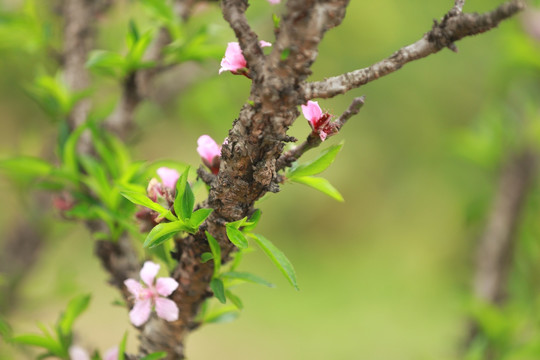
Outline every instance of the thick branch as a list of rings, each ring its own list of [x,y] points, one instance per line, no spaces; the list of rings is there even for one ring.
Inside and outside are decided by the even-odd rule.
[[[464,1],[457,1],[455,7],[445,16],[440,24],[435,23],[431,31],[425,34],[422,39],[397,51],[391,56],[366,68],[357,70],[317,82],[309,83],[304,85],[306,99],[321,98],[330,98],[361,86],[400,69],[404,65],[412,61],[417,60],[439,51],[446,47],[455,49],[453,43],[465,37],[478,34],[489,30],[495,27],[502,21],[509,18],[526,7],[522,0],[513,0],[500,6],[493,11],[482,14],[465,14],[460,11]]]

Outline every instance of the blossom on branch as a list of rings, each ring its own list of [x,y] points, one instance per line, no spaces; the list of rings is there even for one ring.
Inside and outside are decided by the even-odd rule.
[[[268,0],[269,3],[275,5],[275,4],[279,4],[281,0]]]
[[[197,141],[198,146],[197,151],[201,157],[204,164],[211,170],[213,174],[217,174],[219,171],[221,152],[221,148],[210,136],[206,135],[201,135]]]
[[[157,169],[157,173],[160,177],[162,181],[163,185],[164,185],[173,191],[176,187],[176,183],[180,176],[180,175],[177,170],[165,167],[161,167]]]
[[[221,67],[219,70],[219,74],[225,71],[229,71],[236,75],[247,75],[248,71],[247,67],[247,63],[238,42],[229,42],[224,56],[221,62]],[[260,41],[259,43],[261,47],[269,47],[273,45],[268,42],[264,41]]]
[[[134,297],[134,305],[129,314],[132,324],[138,327],[146,323],[150,316],[152,310],[154,307],[158,317],[170,322],[178,320],[179,311],[178,307],[174,301],[166,298],[174,292],[179,285],[177,281],[170,277],[159,277],[154,285],[155,278],[161,266],[150,261],[146,261],[143,266],[140,272],[140,277],[146,286],[142,285],[139,281],[132,279],[125,280],[124,283],[128,290]]]
[[[86,351],[86,350],[81,347],[77,345],[71,345],[68,350],[70,360],[90,360],[90,355]],[[116,346],[106,351],[103,357],[103,360],[118,360],[118,346]]]
[[[312,129],[315,134],[319,135],[322,142],[329,136],[335,134],[337,130],[334,124],[330,122],[331,116],[328,112],[323,113],[320,107],[316,101],[308,101],[307,105],[302,105],[302,111],[304,116],[308,121]]]

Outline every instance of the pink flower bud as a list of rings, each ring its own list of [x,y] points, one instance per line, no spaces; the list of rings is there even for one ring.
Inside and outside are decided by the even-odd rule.
[[[161,167],[157,169],[157,172],[161,179],[162,179],[162,183],[171,190],[174,190],[176,187],[176,183],[180,176],[180,175],[177,170],[168,168],[166,167]]]
[[[198,145],[197,150],[202,159],[203,163],[213,172],[211,173],[217,174],[219,170],[220,159],[221,155],[221,148],[210,136],[206,135],[201,135],[197,141]]]
[[[337,130],[334,124],[330,122],[331,116],[329,113],[323,113],[320,107],[317,102],[313,101],[308,101],[307,105],[302,105],[302,111],[304,116],[312,128],[314,133],[318,134],[321,140],[323,141],[329,136],[335,134]]]
[[[219,70],[219,74],[225,71],[230,71],[234,74],[242,74],[243,70],[247,68],[247,63],[243,55],[242,51],[238,42],[229,42],[224,56],[221,62],[221,67]],[[271,43],[264,41],[260,41],[260,47],[267,47],[271,46]]]

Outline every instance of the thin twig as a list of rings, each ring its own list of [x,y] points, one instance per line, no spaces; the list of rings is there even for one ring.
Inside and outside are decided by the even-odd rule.
[[[495,27],[502,21],[509,18],[526,7],[523,0],[513,0],[503,4],[494,10],[483,14],[468,14],[460,13],[453,16],[445,16],[441,23],[435,23],[431,31],[425,34],[423,38],[412,44],[402,48],[391,56],[368,67],[316,82],[308,83],[304,86],[306,100],[317,98],[330,98],[366,84],[400,69],[406,64],[435,53],[448,46],[455,51],[454,42],[466,37],[484,32]],[[459,9],[464,1],[458,1],[453,9]]]
[[[322,142],[319,135],[315,132],[311,132],[303,143],[283,154],[277,161],[276,168],[278,171],[291,166],[293,162],[297,161],[304,153],[311,149],[319,146]],[[335,128],[338,132],[351,117],[357,114],[363,106],[365,102],[365,95],[354,99],[349,107],[334,123]]]

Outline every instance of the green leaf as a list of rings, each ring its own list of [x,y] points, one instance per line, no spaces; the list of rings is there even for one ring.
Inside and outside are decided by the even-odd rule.
[[[64,336],[71,333],[74,320],[84,312],[87,308],[89,304],[91,297],[89,293],[84,295],[80,295],[72,299],[68,304],[65,311],[64,311],[59,320],[58,326]]]
[[[118,359],[116,360],[125,360],[125,355],[127,339],[127,335],[128,335],[127,331],[126,331],[119,345],[118,350]]]
[[[40,347],[45,349],[56,355],[61,355],[63,351],[59,343],[55,339],[45,337],[41,335],[31,334],[21,334],[23,335],[18,335],[11,338],[11,341],[14,343]]]
[[[280,17],[275,14],[272,15],[272,16],[274,27],[275,29],[279,29],[280,25],[280,21],[281,21]]]
[[[307,176],[302,177],[296,177],[290,178],[291,181],[307,185],[322,192],[338,201],[343,202],[344,200],[342,196],[337,189],[332,186],[329,181],[323,178],[317,177]]]
[[[168,24],[174,23],[175,18],[174,14],[171,6],[169,6],[165,0],[140,0],[143,5],[156,17],[160,20]]]
[[[6,341],[11,338],[12,331],[11,327],[5,319],[0,315],[0,336],[3,337]]]
[[[154,227],[147,236],[143,245],[146,249],[147,247],[151,248],[159,245],[181,231],[185,231],[189,230],[186,226],[182,221],[176,221],[168,223],[161,223]]]
[[[9,173],[10,175],[23,178],[36,178],[43,177],[48,175],[53,171],[53,167],[50,163],[38,158],[26,156],[21,156],[0,161],[0,169],[1,169]]]
[[[230,322],[236,319],[240,315],[236,307],[225,307],[222,309],[220,309],[207,314],[203,319],[203,323],[223,323]]]
[[[241,219],[236,221],[227,223],[226,225],[233,228],[238,229],[244,225],[247,221],[247,217],[245,217]]]
[[[256,209],[249,220],[245,225],[243,229],[244,232],[249,232],[254,230],[258,223],[261,217],[262,212],[258,209]]]
[[[129,23],[128,42],[128,47],[131,47],[132,44],[134,44],[139,40],[140,36],[138,28],[136,22],[132,19],[130,19]]]
[[[214,270],[213,277],[217,277],[219,274],[220,269],[221,265],[221,249],[218,242],[217,241],[211,234],[206,231],[205,233],[208,240],[211,252],[213,256],[214,262]]]
[[[82,134],[88,127],[88,123],[85,123],[77,128],[71,133],[67,139],[64,144],[63,152],[62,165],[65,167],[66,171],[72,174],[78,174],[79,172],[77,160],[77,144],[79,139]]]
[[[189,171],[189,167],[182,173],[182,174],[177,182],[176,192],[177,190],[176,198],[174,202],[174,209],[176,213],[182,220],[186,221],[191,217],[195,200],[194,195],[187,181]]]
[[[107,75],[118,76],[125,75],[128,65],[125,58],[120,54],[108,51],[100,50],[96,50],[91,52],[88,60],[85,65],[88,69]]]
[[[141,193],[133,191],[127,190],[123,187],[120,190],[121,195],[133,203],[139,205],[149,208],[157,212],[162,216],[166,218],[171,221],[176,221],[178,220],[169,210],[164,208],[164,207],[148,198],[146,194]]]
[[[234,245],[240,249],[243,249],[248,247],[248,242],[244,234],[239,230],[227,223],[226,228],[226,232],[229,239]]]
[[[221,279],[217,278],[213,278],[210,283],[210,287],[213,292],[215,296],[221,303],[225,304],[226,302],[225,290],[224,285]]]
[[[228,279],[241,280],[247,282],[251,282],[251,283],[263,285],[269,287],[275,287],[275,285],[256,275],[246,272],[240,272],[230,271],[221,274],[220,277],[224,279]]]
[[[214,209],[207,208],[203,208],[193,212],[189,221],[190,226],[195,230],[199,230],[198,229],[204,222]]]
[[[259,246],[267,255],[283,274],[288,280],[295,288],[297,290],[299,290],[294,269],[291,263],[281,250],[280,250],[271,242],[267,239],[261,235],[255,234],[250,234],[251,237],[256,241]]]
[[[213,253],[208,252],[204,252],[201,256],[201,262],[204,263],[205,263],[210,260],[214,258],[212,254]]]
[[[141,360],[157,360],[165,358],[168,355],[167,352],[154,352],[140,359]]]
[[[236,295],[231,292],[232,291],[226,290],[225,293],[226,298],[230,300],[239,310],[243,309],[243,304],[240,298]]]
[[[292,169],[288,174],[288,178],[315,175],[322,172],[330,166],[343,146],[343,143],[331,146],[325,150],[315,159],[309,162],[300,165]]]

